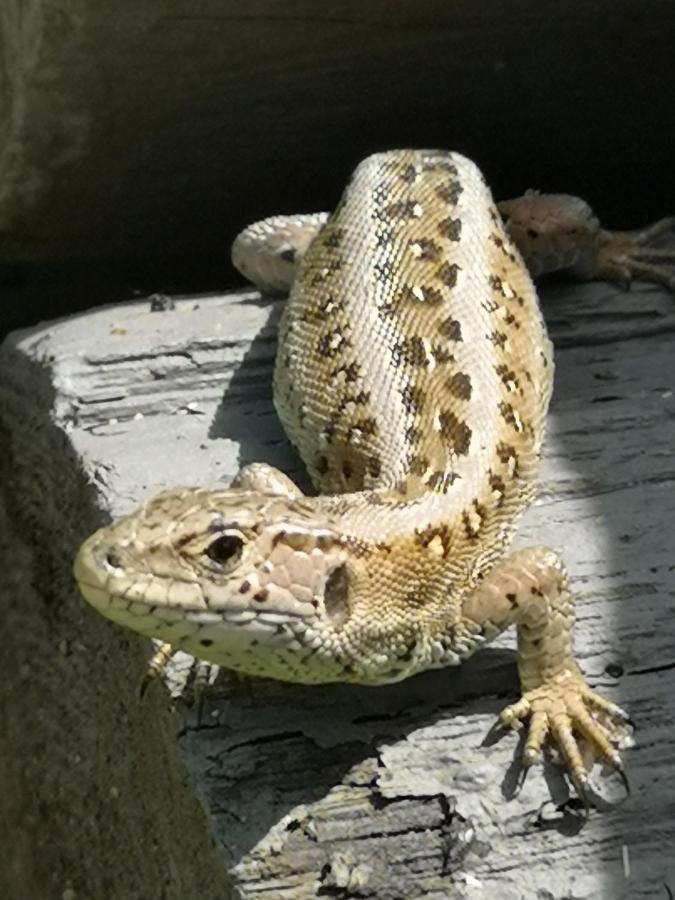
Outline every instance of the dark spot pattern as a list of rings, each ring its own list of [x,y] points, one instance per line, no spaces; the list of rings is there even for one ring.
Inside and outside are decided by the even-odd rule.
[[[515,473],[517,473],[518,463],[518,456],[514,446],[502,442],[497,443],[496,451],[497,455],[501,462],[506,465],[512,460],[515,468]]]
[[[446,494],[454,483],[459,477],[456,473],[443,470],[439,470],[431,474],[427,481],[427,485],[430,490],[439,493]]]
[[[500,304],[496,302],[496,301],[489,297],[484,297],[481,301],[481,306],[484,310],[490,314],[494,313],[500,309]]]
[[[317,349],[319,354],[327,358],[333,358],[343,352],[343,350],[351,345],[350,341],[340,329],[335,329],[321,337],[318,343]]]
[[[490,473],[489,480],[490,487],[494,494],[499,494],[499,498],[495,498],[498,509],[504,502],[506,490],[506,486],[502,477],[498,474]]]
[[[519,386],[519,381],[516,373],[505,364],[501,364],[495,367],[495,370],[504,386],[510,391],[518,390]]]
[[[454,361],[454,357],[450,351],[446,347],[436,344],[431,347],[431,354],[437,364],[442,364]]]
[[[345,409],[349,404],[362,405],[366,405],[370,399],[370,392],[366,391],[361,391],[355,395],[349,395],[343,398],[339,405],[339,409]]]
[[[439,539],[442,547],[442,553],[443,557],[447,557],[452,548],[452,532],[446,524],[439,525],[430,525],[422,529],[416,529],[415,534],[415,542],[421,547],[426,549],[433,542]]]
[[[445,261],[436,273],[438,278],[442,281],[444,285],[450,288],[454,288],[457,283],[457,277],[460,267],[454,263],[449,263]]]
[[[327,229],[323,237],[323,243],[325,247],[332,249],[337,249],[340,245],[344,237],[344,229],[337,227],[330,227],[330,230]]]
[[[338,312],[343,312],[345,307],[344,300],[332,293],[329,293],[322,301],[319,309],[326,315],[334,315]]]
[[[445,438],[453,452],[458,455],[465,455],[468,453],[472,434],[471,429],[452,412],[447,410],[440,412],[439,417],[440,433]]]
[[[485,521],[487,515],[487,511],[484,505],[480,503],[477,499],[472,500],[472,505],[476,514],[480,519],[481,521]]]
[[[403,339],[394,345],[392,349],[392,359],[393,365],[397,368],[404,364],[414,367],[423,367],[428,364],[428,360],[423,341],[419,336],[412,337]]]
[[[514,447],[503,442],[499,442],[496,447],[496,452],[499,458],[502,463],[507,463],[509,459],[516,457],[516,451]]]
[[[512,405],[502,400],[499,405],[499,411],[506,423],[520,433],[522,430],[522,425],[517,417],[514,409]]]
[[[461,235],[462,223],[461,219],[448,217],[448,218],[442,220],[438,225],[438,230],[441,235],[451,241],[456,242],[460,240]]]
[[[429,461],[426,457],[416,454],[410,454],[407,459],[409,471],[410,473],[419,477],[423,476],[429,467]]]
[[[441,185],[435,189],[436,196],[442,201],[452,206],[456,205],[460,196],[463,191],[463,186],[457,181],[450,181],[445,185]]]
[[[372,417],[357,420],[348,430],[347,437],[348,441],[352,442],[359,438],[366,436],[373,436],[377,434],[378,430],[376,420]]]
[[[458,176],[458,171],[454,163],[446,156],[427,156],[423,156],[422,168],[426,171],[444,171],[451,175]]]
[[[362,370],[360,364],[355,361],[340,366],[331,373],[333,378],[337,378],[341,375],[345,376],[346,381],[352,383],[358,380],[362,374]]]
[[[419,209],[419,205],[416,200],[412,199],[402,201],[398,201],[387,206],[382,210],[376,212],[375,215],[379,217],[385,216],[386,218],[399,219],[404,219],[408,220],[418,217]]]
[[[467,401],[471,398],[472,390],[471,378],[468,374],[461,372],[456,372],[448,382],[448,387],[452,394],[459,399]]]
[[[419,306],[422,302],[431,306],[436,306],[444,302],[444,298],[440,291],[431,286],[421,285],[414,289],[410,286],[406,286],[402,288],[398,295],[399,301],[405,303],[410,303]]]
[[[443,336],[449,340],[460,342],[463,340],[460,322],[449,316],[437,327]]]
[[[409,184],[413,183],[417,176],[417,171],[415,166],[410,162],[403,170],[400,175],[400,178],[405,182]]]
[[[418,259],[426,261],[434,261],[438,259],[442,252],[441,247],[431,239],[425,238],[420,238],[410,242],[411,246],[418,248]]]

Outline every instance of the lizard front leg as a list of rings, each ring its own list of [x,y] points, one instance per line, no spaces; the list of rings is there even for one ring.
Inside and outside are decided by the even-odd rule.
[[[522,692],[521,700],[503,710],[499,720],[506,726],[519,727],[521,721],[529,717],[529,728],[522,756],[526,766],[539,760],[547,737],[557,746],[578,790],[583,793],[589,775],[577,739],[581,736],[600,757],[622,773],[622,764],[618,749],[627,736],[625,725],[628,719],[625,712],[590,689],[574,659],[572,649],[573,603],[562,561],[552,550],[540,547],[519,550],[498,563],[462,604],[463,627],[475,635],[477,625],[483,637],[489,640],[512,624],[517,625],[518,643],[518,666]]]
[[[292,499],[296,499],[304,495],[300,488],[284,473],[274,466],[264,463],[251,463],[241,468],[231,482],[231,487],[263,494],[274,494]]]
[[[600,279],[628,284],[634,279],[656,282],[675,292],[675,217],[666,218],[636,231],[612,232],[604,229],[588,204],[580,198],[562,194],[541,194],[531,191],[521,197],[499,203],[498,208],[533,277],[553,271],[567,271],[572,275],[584,280]]]

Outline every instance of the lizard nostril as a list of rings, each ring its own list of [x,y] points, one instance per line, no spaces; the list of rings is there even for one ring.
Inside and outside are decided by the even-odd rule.
[[[112,568],[121,568],[121,558],[118,552],[114,549],[109,549],[106,553],[104,557],[106,564]]]

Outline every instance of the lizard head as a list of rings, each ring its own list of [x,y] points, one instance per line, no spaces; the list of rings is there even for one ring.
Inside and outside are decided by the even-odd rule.
[[[82,545],[74,565],[75,578],[85,599],[105,616],[147,636],[158,638],[205,660],[244,672],[295,681],[348,680],[349,661],[340,652],[340,636],[352,618],[351,599],[359,582],[367,576],[364,565],[331,520],[308,498],[295,498],[236,489],[223,490],[179,489],[158,494],[133,514],[97,531]]]

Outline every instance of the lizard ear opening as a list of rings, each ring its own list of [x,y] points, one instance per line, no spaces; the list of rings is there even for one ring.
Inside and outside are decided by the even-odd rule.
[[[324,591],[324,601],[326,613],[334,627],[339,628],[345,623],[349,615],[348,597],[350,580],[346,564],[342,563],[331,570],[327,579]]]

